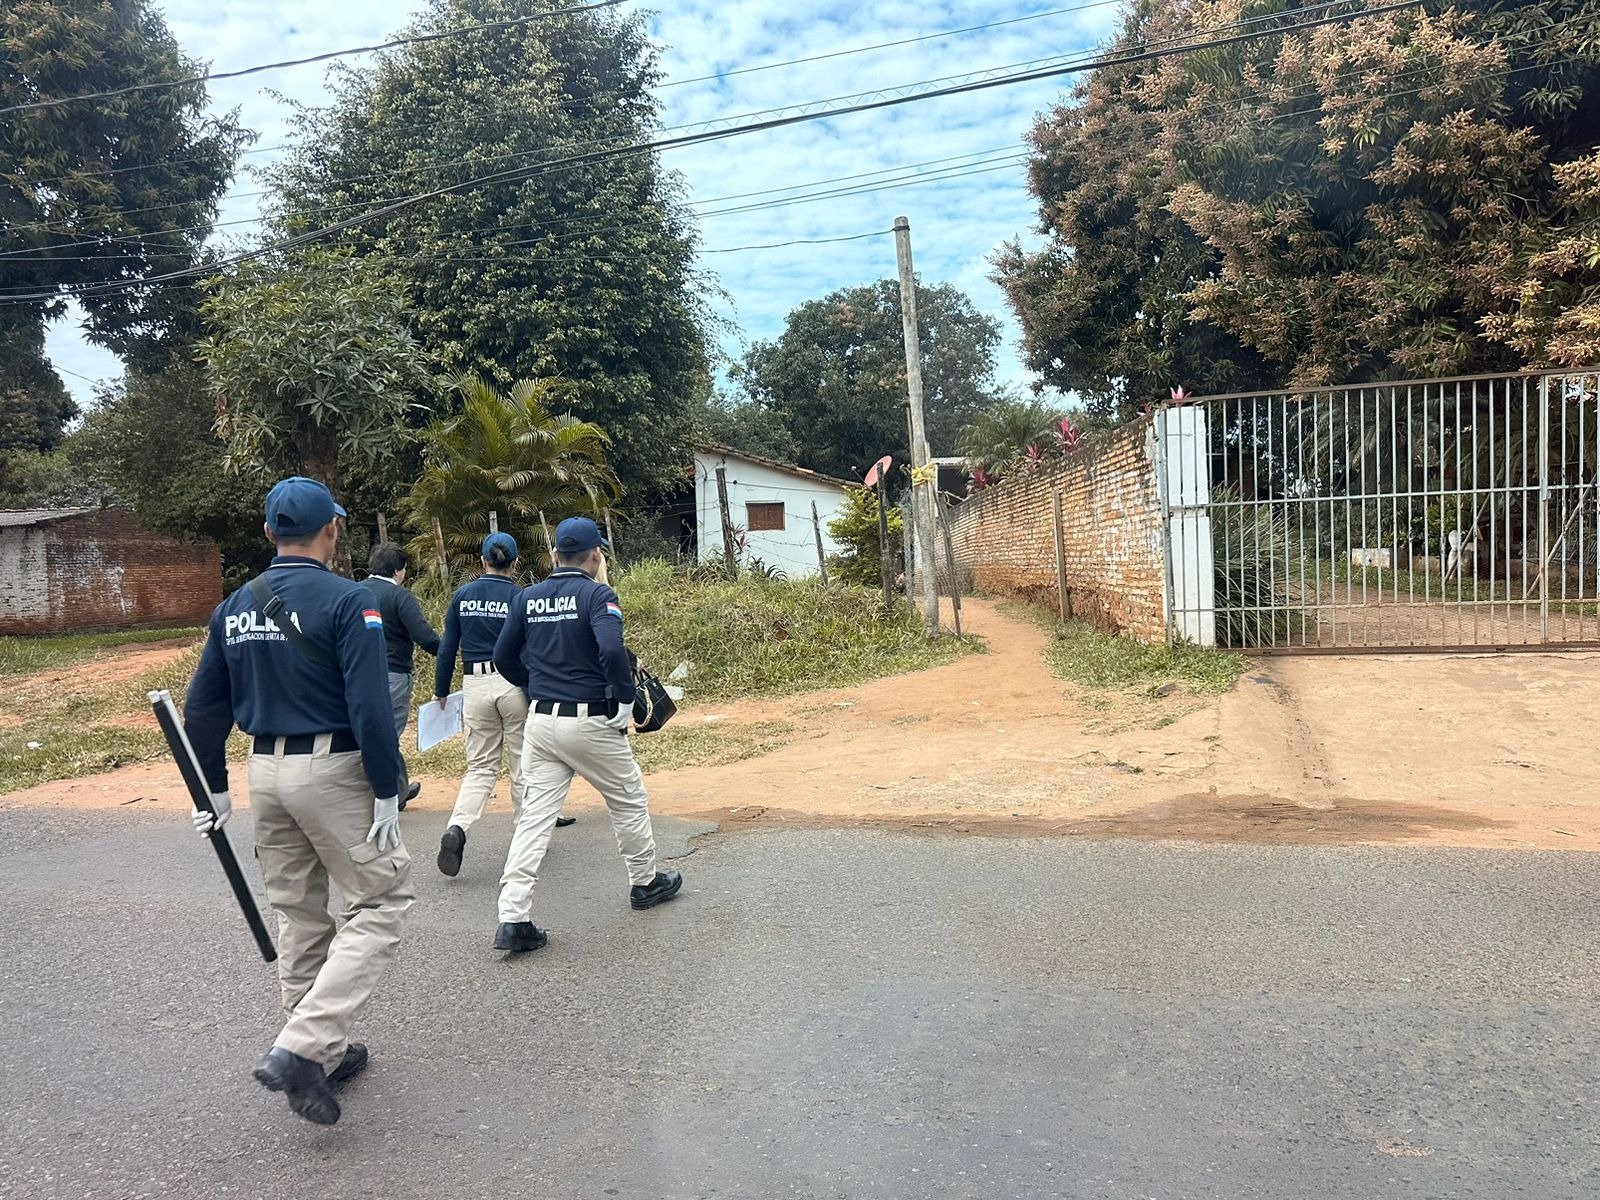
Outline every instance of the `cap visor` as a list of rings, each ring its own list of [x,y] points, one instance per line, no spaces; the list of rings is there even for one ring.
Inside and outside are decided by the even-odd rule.
[[[333,506],[336,517],[347,518],[348,514],[344,507],[335,502]]]

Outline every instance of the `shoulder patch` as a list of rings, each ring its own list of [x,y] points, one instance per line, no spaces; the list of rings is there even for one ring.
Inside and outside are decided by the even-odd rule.
[[[367,609],[363,611],[363,616],[365,623],[368,628],[375,628],[381,630],[383,627],[382,617],[378,610],[374,609]]]
[[[606,610],[607,614],[615,617],[620,620],[622,619],[622,611],[619,604],[614,601],[606,601]]]

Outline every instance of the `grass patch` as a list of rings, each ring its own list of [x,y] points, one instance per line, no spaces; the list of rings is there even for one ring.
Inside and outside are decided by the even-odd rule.
[[[106,651],[129,645],[203,636],[204,628],[178,628],[70,635],[57,637],[0,637],[0,678],[15,678],[93,658]]]
[[[943,665],[978,647],[976,642],[948,637],[926,638],[920,619],[905,605],[885,614],[878,592],[849,586],[822,587],[816,580],[772,581],[745,576],[734,582],[689,582],[662,562],[643,562],[625,570],[616,582],[626,618],[629,646],[659,674],[665,675],[685,658],[692,663],[686,702],[721,701],[752,695],[783,695],[838,686]]]
[[[1240,654],[1188,645],[1146,645],[1126,636],[1107,634],[1079,620],[1063,622],[1035,607],[1007,606],[1018,615],[1027,615],[1051,631],[1052,637],[1044,655],[1048,666],[1057,677],[1091,688],[1141,691],[1152,695],[1166,684],[1175,684],[1197,694],[1216,694],[1229,690],[1244,670],[1246,659]]]

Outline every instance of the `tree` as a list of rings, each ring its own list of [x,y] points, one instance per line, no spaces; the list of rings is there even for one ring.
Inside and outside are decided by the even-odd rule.
[[[753,345],[734,376],[753,401],[779,417],[794,442],[798,465],[834,476],[858,477],[884,452],[904,456],[908,451],[904,346],[897,281],[887,280],[838,291],[791,311],[778,339]],[[994,321],[976,310],[967,297],[951,285],[917,286],[917,297],[927,437],[936,455],[951,450],[962,427],[998,397],[992,374],[999,329]]]
[[[379,258],[415,297],[414,329],[452,374],[476,372],[491,380],[562,378],[571,382],[573,412],[619,434],[615,467],[630,492],[676,484],[708,369],[701,328],[703,284],[693,272],[693,227],[677,180],[662,170],[654,154],[637,152],[541,167],[545,163],[649,140],[658,125],[653,86],[659,77],[644,18],[609,11],[571,14],[409,46],[381,56],[371,69],[343,69],[333,76],[334,104],[300,114],[301,147],[284,158],[274,175],[279,222],[290,228],[376,207],[393,197],[516,169],[516,177],[468,187],[449,197],[402,209],[339,235],[359,255]],[[527,16],[549,6],[536,0],[431,0],[413,33]]]
[[[848,489],[845,494],[845,505],[839,516],[829,521],[828,530],[831,537],[846,549],[844,554],[830,558],[829,569],[839,581],[860,586],[880,587],[883,549],[879,528],[879,503],[877,491],[863,487]],[[885,515],[892,559],[903,532],[903,516],[899,506],[890,506]]]
[[[719,390],[710,394],[705,403],[699,432],[704,439],[721,446],[791,464],[797,463],[799,448],[782,416],[772,409],[757,403],[741,399]]]
[[[999,270],[1034,348],[1046,348],[1062,365],[1052,381],[1067,387],[1100,370],[1091,354],[1080,372],[1071,351],[1093,345],[1151,345],[1151,326],[1177,327],[1219,345],[1220,376],[1173,363],[1167,378],[1142,382],[1150,399],[1166,381],[1205,391],[1495,370],[1586,361],[1596,344],[1594,305],[1600,294],[1600,257],[1581,164],[1600,142],[1600,67],[1591,51],[1600,33],[1600,10],[1582,0],[1474,0],[1456,8],[1437,4],[1096,73],[1073,106],[1052,112],[1036,129],[1034,182],[1052,244],[1039,256],[1007,251]],[[1144,213],[1169,234],[1132,247],[1114,270],[1132,301],[1104,308],[1076,303],[1106,260],[1091,228],[1059,214],[1080,214],[1088,192],[1102,196],[1106,212]],[[1147,0],[1131,18],[1125,37],[1190,35],[1264,10],[1235,0]],[[1134,159],[1105,174],[1097,161],[1132,142]],[[1123,139],[1106,137],[1107,122],[1138,121]]]
[[[246,135],[230,116],[207,118],[205,84],[196,83],[6,114],[0,128],[0,287],[18,297],[0,309],[0,441],[48,450],[76,410],[42,352],[44,326],[65,311],[64,289],[113,281],[129,286],[81,297],[89,339],[140,366],[163,361],[174,324],[194,315],[188,287],[138,286],[148,276],[186,268],[195,262]],[[0,8],[0,107],[201,74],[201,66],[183,57],[158,11],[146,0],[18,0]]]
[[[957,450],[967,461],[970,468],[981,470],[992,479],[998,479],[1023,456],[1029,446],[1043,446],[1049,443],[1064,415],[1060,409],[1038,399],[1029,400],[1015,395],[1008,396],[977,415],[962,432],[957,442]]]
[[[613,502],[620,492],[616,475],[606,460],[612,439],[599,426],[555,409],[572,398],[575,390],[566,380],[520,380],[504,395],[475,375],[468,375],[455,384],[462,403],[459,414],[429,426],[423,433],[425,468],[402,506],[417,534],[410,547],[418,561],[431,561],[435,555],[431,522],[440,521],[447,554],[455,570],[469,569],[478,559],[483,538],[489,533],[489,511],[497,512],[499,527],[514,532],[526,544],[543,517],[552,525],[569,515],[588,515]]]
[[[225,471],[225,446],[215,433],[216,403],[208,393],[205,373],[199,364],[185,355],[176,357],[161,371],[128,370],[121,381],[103,389],[79,428],[67,437],[63,452],[101,489],[102,495],[130,508],[148,529],[178,537],[214,540],[222,550],[225,567],[239,570],[263,567],[271,552],[262,535],[262,490],[244,485]]]
[[[1125,418],[1179,383],[1203,394],[1265,385],[1261,358],[1231,334],[1194,317],[1186,298],[1192,288],[1215,272],[1217,253],[1169,209],[1170,193],[1180,180],[1178,170],[1156,140],[1159,116],[1144,93],[1145,66],[1125,66],[1094,71],[1074,91],[1071,100],[1040,116],[1031,132],[1030,188],[1039,201],[1038,231],[1049,239],[1039,251],[1027,252],[1014,240],[996,258],[994,275],[1022,326],[1025,363],[1047,385],[1083,396],[1091,413]],[[1190,31],[1172,0],[1131,4],[1116,46],[1124,51]]]
[[[345,494],[345,473],[355,464],[377,467],[390,459],[408,438],[407,412],[433,389],[427,359],[411,334],[403,291],[378,271],[375,263],[315,249],[297,261],[248,266],[233,279],[217,281],[202,311],[214,331],[200,346],[208,389],[217,404],[217,430],[226,444],[226,469],[258,478],[296,473],[322,480],[338,498]],[[349,544],[341,537],[338,566],[349,573]]]

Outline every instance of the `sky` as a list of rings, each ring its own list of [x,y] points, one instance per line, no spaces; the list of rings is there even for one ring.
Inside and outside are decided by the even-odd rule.
[[[1036,114],[1060,100],[1073,79],[1067,76],[824,120],[662,153],[663,166],[682,175],[690,203],[701,211],[701,265],[716,276],[715,309],[729,324],[721,349],[735,359],[754,341],[777,336],[789,311],[834,289],[895,275],[894,239],[888,234],[841,242],[719,253],[733,248],[888,231],[899,214],[909,218],[915,266],[923,283],[953,283],[1003,326],[996,373],[1003,382],[1027,384],[1016,325],[989,274],[993,252],[1012,237],[1034,245],[1035,207],[1026,189],[1022,141]],[[994,68],[1041,65],[1093,49],[1111,36],[1118,0],[882,1],[868,6],[849,0],[677,0],[654,8],[628,3],[623,11],[645,11],[661,51],[663,125],[682,126],[931,81],[962,82]],[[169,0],[161,8],[184,53],[220,71],[378,42],[399,35],[422,3],[403,0]],[[248,237],[259,214],[255,169],[271,161],[288,137],[284,96],[312,104],[326,100],[325,65],[308,65],[211,84],[211,105],[221,111],[237,108],[242,123],[259,134],[219,214],[224,233]],[[49,330],[49,354],[80,404],[91,400],[95,382],[121,374],[118,360],[82,340],[74,313]],[[750,203],[733,197],[793,188],[792,195],[913,180],[918,184],[717,216],[713,210]],[[923,39],[910,44],[838,54],[905,39]],[[820,55],[819,61],[749,70]],[[929,38],[983,24],[987,29]]]

